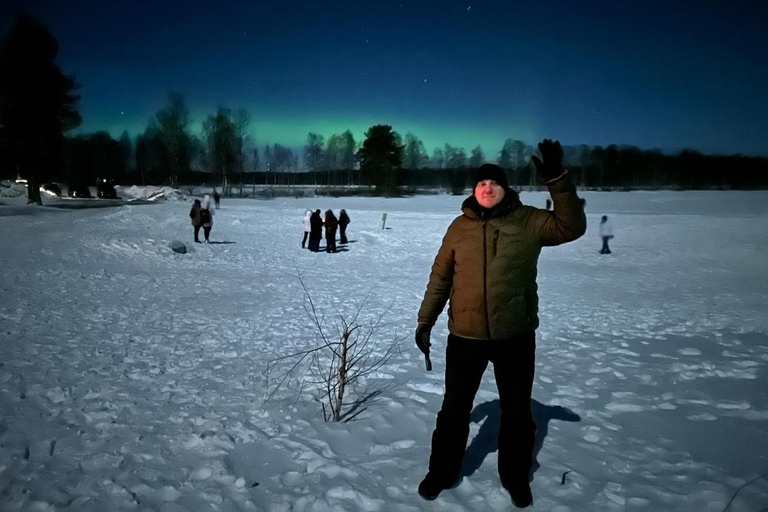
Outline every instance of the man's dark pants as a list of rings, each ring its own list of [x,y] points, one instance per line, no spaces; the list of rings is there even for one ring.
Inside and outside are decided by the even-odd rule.
[[[530,332],[510,339],[494,340],[471,340],[449,334],[446,358],[445,394],[432,439],[432,450],[429,463],[429,472],[448,487],[458,479],[468,437],[470,418],[474,398],[489,362],[493,363],[501,407],[499,438],[498,469],[502,485],[506,488],[528,483],[536,427],[532,416],[530,404],[535,364],[535,332]]]

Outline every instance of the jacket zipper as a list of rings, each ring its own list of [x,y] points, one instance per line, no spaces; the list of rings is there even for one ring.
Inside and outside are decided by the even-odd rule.
[[[499,230],[495,230],[494,232],[492,250],[492,256],[495,257],[497,253],[497,244],[499,236]]]
[[[484,299],[485,315],[487,334],[487,338],[490,339],[491,337],[490,323],[488,307],[487,284],[487,238],[486,221],[482,221],[483,233],[483,277]]]

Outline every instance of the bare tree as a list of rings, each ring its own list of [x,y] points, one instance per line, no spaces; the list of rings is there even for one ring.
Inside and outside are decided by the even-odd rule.
[[[239,180],[240,186],[240,196],[242,197],[243,190],[242,188],[243,182],[242,175],[245,171],[247,158],[245,148],[250,143],[251,139],[248,132],[250,120],[250,114],[244,109],[238,109],[233,116],[233,123],[235,130],[234,146],[233,150],[235,156],[234,171],[241,175]],[[231,185],[227,193],[231,195]]]
[[[405,135],[403,147],[403,167],[407,169],[414,170],[420,169],[424,167],[428,161],[428,156],[423,142],[418,139],[415,135],[409,132]]]
[[[444,150],[445,166],[449,169],[462,169],[467,167],[467,157],[464,148],[456,148],[447,143],[445,143]]]
[[[469,166],[472,168],[477,168],[481,166],[485,161],[485,157],[480,144],[471,150],[471,156],[469,160]]]
[[[504,169],[513,169],[513,155],[514,151],[512,139],[506,139],[502,148],[499,153],[499,156],[497,160],[498,165]]]
[[[168,95],[168,105],[156,113],[158,134],[165,147],[168,166],[168,175],[167,179],[170,186],[177,187],[179,182],[179,176],[189,165],[189,144],[191,139],[188,132],[189,124],[189,112],[182,95],[171,91]]]
[[[355,152],[357,151],[357,145],[350,130],[346,130],[344,133],[331,135],[327,142],[325,156],[326,167],[332,171],[338,170],[347,171],[346,185],[353,185],[353,172],[356,162]]]
[[[310,132],[308,135],[306,144],[304,147],[304,161],[306,169],[313,173],[315,186],[317,186],[317,175],[318,171],[322,170],[325,165],[324,160],[325,153],[323,136],[316,133]]]
[[[203,122],[203,131],[207,146],[207,152],[208,166],[216,175],[221,177],[222,188],[225,192],[229,190],[231,177],[237,164],[240,147],[238,143],[237,127],[233,119],[231,110],[221,107],[215,116],[211,115]]]
[[[334,308],[337,317],[336,334],[329,333],[325,326],[323,317],[317,308],[302,278],[298,275],[304,294],[304,307],[317,336],[317,343],[309,348],[270,360],[267,365],[267,383],[265,390],[267,400],[284,391],[290,378],[297,373],[302,373],[302,385],[309,385],[320,391],[323,413],[325,421],[348,421],[366,409],[365,404],[370,398],[378,394],[380,390],[370,392],[351,403],[345,401],[351,393],[356,393],[355,384],[383,367],[398,350],[401,339],[396,338],[381,350],[376,350],[375,334],[380,330],[382,320],[389,308],[378,316],[371,324],[365,325],[360,316],[369,300],[370,295],[357,305],[350,318]],[[277,371],[277,377],[272,377]]]

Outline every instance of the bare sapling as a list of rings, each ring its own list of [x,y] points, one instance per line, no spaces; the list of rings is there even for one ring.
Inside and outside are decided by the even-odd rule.
[[[315,344],[305,349],[270,360],[267,365],[267,384],[265,388],[266,401],[285,391],[292,376],[301,374],[299,387],[295,388],[299,393],[307,386],[320,392],[324,421],[348,421],[367,408],[366,403],[381,391],[370,392],[354,401],[349,402],[349,396],[357,393],[357,387],[364,379],[384,366],[398,350],[400,341],[397,337],[382,348],[378,347],[375,338],[381,327],[382,320],[391,306],[370,322],[364,322],[361,315],[370,301],[370,294],[361,302],[355,305],[351,316],[333,308],[336,315],[335,332],[331,333],[325,325],[325,319],[318,310],[300,274],[298,278],[304,294],[304,308],[312,325],[316,338]]]

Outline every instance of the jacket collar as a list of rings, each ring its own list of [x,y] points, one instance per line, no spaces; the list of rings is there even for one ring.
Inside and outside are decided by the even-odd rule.
[[[510,189],[506,189],[504,197],[500,203],[494,207],[489,209],[480,206],[475,197],[474,194],[465,199],[461,208],[465,216],[475,220],[487,220],[502,217],[507,215],[521,205],[518,193]]]

